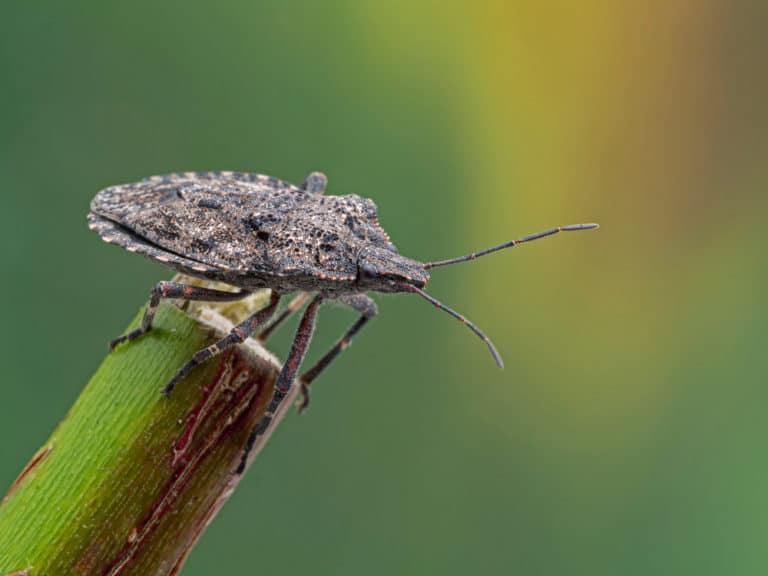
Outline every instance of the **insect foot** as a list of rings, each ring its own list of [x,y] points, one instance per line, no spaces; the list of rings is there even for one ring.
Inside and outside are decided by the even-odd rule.
[[[119,345],[125,342],[129,342],[134,340],[147,332],[141,329],[142,328],[137,328],[110,341],[108,345],[111,352]]]

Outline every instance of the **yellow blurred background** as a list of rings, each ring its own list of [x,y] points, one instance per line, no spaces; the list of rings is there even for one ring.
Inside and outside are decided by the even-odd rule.
[[[597,220],[602,230],[560,236],[434,272],[429,291],[479,324],[494,339],[507,364],[498,372],[482,344],[453,320],[413,296],[378,298],[381,314],[318,384],[310,412],[287,421],[190,559],[184,575],[211,574],[763,574],[768,570],[766,371],[766,273],[763,232],[767,179],[766,3],[717,1],[583,2],[290,1],[286,2],[11,2],[0,5],[0,169],[4,322],[0,352],[4,372],[0,409],[0,486],[7,486],[64,415],[105,353],[107,341],[122,331],[166,269],[101,243],[84,225],[90,199],[99,188],[176,170],[238,170],[262,172],[298,183],[311,169],[327,172],[333,194],[357,193],[377,201],[381,221],[403,254],[426,260],[455,256],[559,224]],[[322,310],[314,358],[354,317],[343,309]],[[276,339],[275,351],[284,356],[291,329]]]

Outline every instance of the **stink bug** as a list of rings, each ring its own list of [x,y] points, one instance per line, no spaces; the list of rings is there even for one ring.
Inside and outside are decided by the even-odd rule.
[[[413,292],[462,322],[485,342],[498,366],[502,367],[501,357],[488,337],[469,320],[424,292],[432,268],[461,262],[556,233],[597,228],[598,224],[580,224],[557,227],[458,258],[425,263],[400,255],[377,220],[377,208],[371,200],[354,195],[324,196],[327,180],[322,173],[311,173],[299,187],[261,174],[230,172],[188,172],[151,177],[139,182],[105,188],[94,197],[88,217],[89,226],[106,241],[144,255],[187,275],[224,282],[240,290],[229,292],[162,281],[154,287],[140,327],[111,341],[110,347],[133,340],[150,330],[159,302],[165,298],[207,301],[237,300],[258,289],[269,288],[272,296],[268,305],[237,326],[221,340],[195,354],[166,385],[162,392],[169,395],[175,385],[198,365],[261,329],[262,340],[289,314],[302,306],[311,296],[265,414],[249,437],[249,447],[269,426],[280,403],[292,387],[311,339],[319,305],[326,300],[337,300],[357,310],[361,316],[316,364],[298,377],[303,394],[302,407],[307,405],[310,384],[347,345],[359,330],[377,313],[376,304],[365,292]],[[282,315],[268,325],[283,295],[300,292]],[[239,470],[243,469],[248,455],[245,451]]]

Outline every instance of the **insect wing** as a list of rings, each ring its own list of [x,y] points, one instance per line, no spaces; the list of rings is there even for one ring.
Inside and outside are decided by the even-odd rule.
[[[146,256],[163,264],[172,267],[190,275],[208,277],[215,280],[220,272],[218,268],[165,251],[147,242],[113,221],[91,212],[88,216],[88,227],[100,235],[105,242],[121,246],[129,251]]]
[[[253,224],[271,225],[269,221],[262,222],[258,217],[265,209],[276,218],[273,205],[288,202],[279,198],[287,194],[306,196],[302,191],[292,186],[275,189],[267,182],[255,182],[227,179],[180,178],[176,174],[164,177],[155,177],[138,183],[108,188],[97,195],[92,204],[93,211],[119,223],[133,233],[166,250],[227,271],[244,272],[269,271],[266,252],[267,244],[261,230]]]

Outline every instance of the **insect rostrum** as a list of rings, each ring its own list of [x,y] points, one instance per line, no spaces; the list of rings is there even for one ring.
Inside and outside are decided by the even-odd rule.
[[[160,281],[154,288],[140,328],[111,341],[111,347],[134,339],[150,330],[157,306],[163,298],[209,301],[236,300],[257,289],[268,288],[273,292],[269,305],[238,325],[220,341],[196,353],[163,388],[166,395],[194,367],[268,325],[283,295],[300,292],[288,310],[300,309],[308,292],[312,295],[275,388],[273,399],[259,424],[251,434],[249,446],[267,429],[279,404],[293,385],[313,332],[318,306],[325,300],[337,300],[360,312],[360,318],[316,364],[298,377],[307,405],[309,384],[347,346],[354,335],[377,313],[376,305],[366,292],[413,292],[462,321],[486,343],[499,367],[502,359],[489,339],[470,321],[423,292],[431,268],[469,260],[500,249],[560,232],[596,228],[597,224],[579,224],[555,228],[455,259],[426,263],[400,255],[377,220],[377,208],[371,200],[355,195],[325,196],[326,176],[312,172],[299,187],[261,174],[233,172],[189,172],[150,177],[139,182],[105,188],[94,197],[88,217],[89,225],[106,241],[148,257],[191,276],[220,281],[240,289],[230,292]]]

